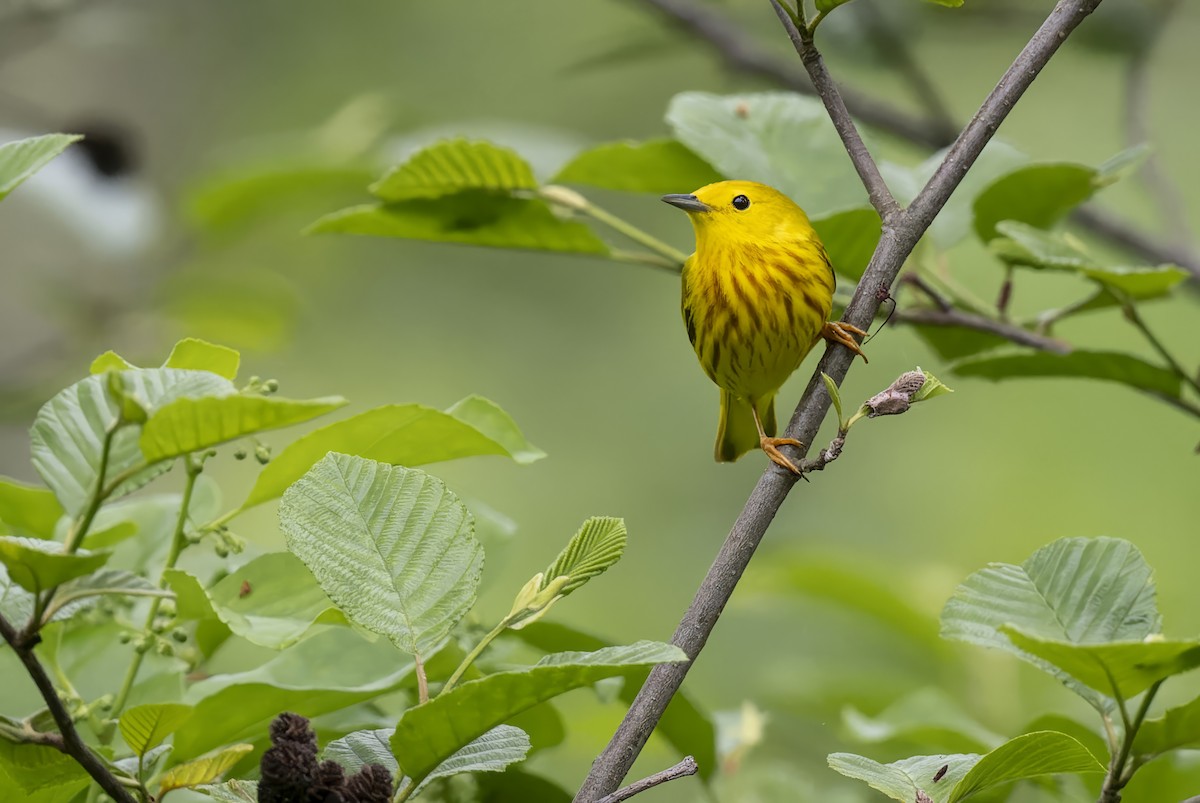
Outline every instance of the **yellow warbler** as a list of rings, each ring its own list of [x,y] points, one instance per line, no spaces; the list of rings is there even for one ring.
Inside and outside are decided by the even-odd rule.
[[[778,390],[821,337],[840,343],[866,358],[851,334],[866,335],[850,324],[828,322],[836,280],[826,252],[803,210],[782,193],[766,185],[745,181],[724,181],[705,186],[690,194],[665,195],[662,200],[687,212],[695,229],[696,249],[683,266],[682,310],[689,337],[704,371],[720,389],[720,416],[715,453],[716,461],[731,462],[757,446],[775,463],[799,475],[800,470],[777,448],[782,445],[803,446],[795,439],[774,437],[776,429],[774,400]]]

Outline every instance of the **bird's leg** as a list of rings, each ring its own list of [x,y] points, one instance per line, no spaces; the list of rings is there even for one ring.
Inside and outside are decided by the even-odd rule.
[[[855,334],[865,337],[867,332],[849,323],[828,321],[824,325],[821,334],[823,338],[830,342],[841,344],[863,358],[865,362],[869,362],[865,354],[860,347],[859,343],[851,336]]]
[[[798,476],[802,476],[802,471],[787,457],[781,453],[778,447],[782,445],[791,445],[802,449],[804,444],[798,439],[773,437],[767,436],[755,405],[751,403],[751,408],[760,439],[760,447],[772,462],[790,471]]]

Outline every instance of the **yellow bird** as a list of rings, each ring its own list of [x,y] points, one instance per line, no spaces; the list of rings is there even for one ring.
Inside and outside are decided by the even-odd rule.
[[[700,188],[692,194],[665,195],[662,200],[687,212],[695,229],[696,251],[685,262],[682,277],[682,311],[688,335],[704,371],[720,389],[720,414],[715,453],[717,462],[731,462],[758,446],[773,462],[795,473],[802,473],[777,447],[784,445],[804,446],[794,438],[776,438],[775,394],[821,337],[838,343],[866,358],[851,334],[867,334],[851,324],[828,322],[836,280],[827,253],[802,208],[770,186],[748,181],[723,181]]]

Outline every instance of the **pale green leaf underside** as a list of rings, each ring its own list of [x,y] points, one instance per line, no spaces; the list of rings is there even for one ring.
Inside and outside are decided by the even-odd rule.
[[[531,747],[530,736],[519,728],[507,725],[498,725],[472,741],[444,760],[420,782],[413,795],[418,795],[431,781],[467,772],[500,772],[510,765],[524,760]]]
[[[285,492],[280,507],[281,524],[289,549],[305,563],[333,602],[356,624],[386,636],[405,652],[427,656],[445,641],[454,626],[474,603],[483,563],[483,550],[474,537],[472,519],[466,508],[441,481],[421,471],[331,452]]]
[[[12,191],[46,164],[65,150],[69,145],[82,139],[80,135],[56,134],[49,134],[6,143],[0,146],[0,200],[6,198]]]
[[[464,683],[426,703],[410,709],[401,717],[391,741],[393,751],[406,775],[419,782],[464,745],[524,710],[566,692],[624,672],[637,667],[686,660],[686,655],[675,646],[654,642],[639,642],[632,645],[607,648],[589,653],[560,653],[547,656],[530,668],[502,672]]]
[[[469,396],[446,412],[416,404],[389,405],[373,409],[315,430],[292,442],[263,469],[242,506],[243,510],[277,497],[328,452],[335,451],[389,463],[411,466],[465,457],[490,454],[508,456],[518,463],[527,463],[544,457],[544,452],[529,443],[511,418],[492,402],[479,396]]]
[[[356,773],[368,764],[378,764],[384,767],[394,776],[400,767],[392,753],[389,741],[395,729],[388,728],[365,731],[355,731],[329,743],[323,754],[323,759],[336,761],[350,774]]]
[[[193,787],[193,791],[201,793],[222,803],[258,803],[257,782],[232,779],[219,784],[204,784]]]
[[[508,148],[487,142],[456,139],[436,143],[416,153],[405,162],[397,166],[369,188],[372,194],[384,201],[391,202],[435,198],[468,190],[481,190],[504,193],[520,190],[535,190],[539,185],[529,165],[515,152]]]

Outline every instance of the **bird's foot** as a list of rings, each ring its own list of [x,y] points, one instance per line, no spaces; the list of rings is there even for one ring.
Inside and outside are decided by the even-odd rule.
[[[799,440],[791,438],[767,437],[760,437],[760,447],[770,460],[781,467],[786,469],[798,476],[803,476],[802,471],[786,456],[777,448],[782,445],[790,445],[801,449],[805,445]]]
[[[867,332],[849,323],[829,321],[825,323],[821,333],[822,337],[828,341],[842,345],[863,358],[865,362],[869,362],[859,344],[851,335],[867,336]]]

